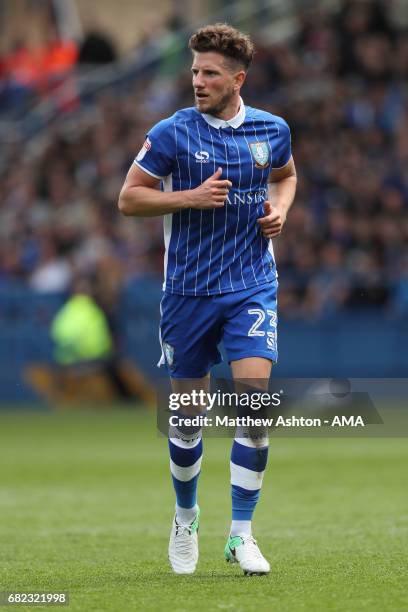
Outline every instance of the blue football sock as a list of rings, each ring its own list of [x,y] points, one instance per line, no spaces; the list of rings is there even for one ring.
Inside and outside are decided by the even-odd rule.
[[[197,502],[197,486],[201,465],[203,444],[202,443],[201,434],[194,439],[172,438],[169,439],[170,460],[170,466],[174,488],[176,495],[176,502],[178,510],[178,514],[184,514],[180,509],[195,509]]]
[[[268,451],[268,440],[265,438],[257,445],[248,438],[240,438],[234,440],[231,453],[231,460],[230,464],[231,476],[232,514],[232,522],[231,531],[232,535],[239,535],[239,530],[243,533],[251,533],[250,526],[254,511],[259,498],[265,468],[267,463]]]

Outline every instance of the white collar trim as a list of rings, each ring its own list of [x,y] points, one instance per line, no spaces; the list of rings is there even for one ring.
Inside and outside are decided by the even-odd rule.
[[[232,118],[228,120],[224,120],[211,115],[210,114],[202,113],[202,116],[207,123],[216,129],[230,127],[236,129],[242,125],[245,119],[246,114],[245,109],[244,102],[240,96],[240,107],[238,113]]]

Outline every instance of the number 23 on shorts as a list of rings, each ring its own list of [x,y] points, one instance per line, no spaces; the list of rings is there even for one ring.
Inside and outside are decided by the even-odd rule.
[[[259,308],[248,308],[248,314],[257,317],[248,332],[248,337],[266,337],[267,346],[272,350],[276,350],[276,338],[277,316],[275,311],[268,309],[265,311]],[[269,317],[269,329],[265,330],[260,327],[264,327],[264,323],[267,316]]]

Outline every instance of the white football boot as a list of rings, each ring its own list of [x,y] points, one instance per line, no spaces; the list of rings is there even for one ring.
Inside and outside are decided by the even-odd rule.
[[[224,552],[227,562],[238,563],[242,569],[245,575],[262,575],[270,573],[270,566],[259,549],[256,540],[250,535],[243,535],[241,536],[229,536]]]
[[[189,525],[179,525],[175,516],[173,522],[169,544],[168,555],[173,571],[177,574],[191,574],[195,571],[199,556],[198,545],[198,532],[199,526],[200,510],[198,509],[197,514],[193,522]]]

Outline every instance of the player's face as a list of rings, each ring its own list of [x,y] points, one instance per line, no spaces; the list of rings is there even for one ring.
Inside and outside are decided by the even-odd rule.
[[[192,68],[194,95],[196,107],[200,112],[226,119],[230,118],[236,113],[231,109],[234,109],[245,74],[243,71],[234,72],[226,59],[218,53],[214,52],[194,52],[194,56]]]

